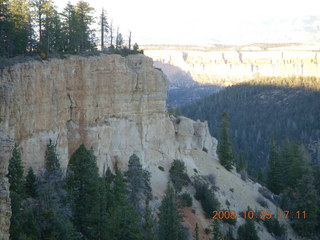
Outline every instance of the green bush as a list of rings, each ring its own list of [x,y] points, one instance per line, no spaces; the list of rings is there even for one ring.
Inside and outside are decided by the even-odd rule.
[[[186,192],[182,193],[181,195],[179,195],[178,199],[179,197],[179,202],[181,207],[188,207],[192,206],[192,198],[190,194]]]
[[[200,178],[195,178],[194,186],[195,186],[196,191],[195,198],[199,201],[200,201],[202,208],[205,213],[206,217],[210,218],[211,216],[212,218],[212,211],[218,210],[220,206],[220,204],[218,200],[216,198],[214,192],[210,189],[209,188],[208,184]]]
[[[165,171],[163,167],[162,166],[158,166],[158,169],[162,171]]]
[[[170,180],[171,180],[175,190],[178,192],[182,191],[182,187],[187,185],[189,180],[189,178],[186,172],[186,168],[184,162],[180,160],[175,159],[171,165],[171,167],[169,171]]]
[[[265,219],[263,222],[269,233],[271,233],[275,235],[276,236],[280,236],[284,235],[286,230],[284,225],[279,223],[278,219],[274,218],[270,218],[272,219]]]

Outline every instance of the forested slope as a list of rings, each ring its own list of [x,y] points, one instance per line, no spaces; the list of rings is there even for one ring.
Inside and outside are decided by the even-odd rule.
[[[223,90],[218,93],[192,104],[184,106],[180,109],[182,114],[194,119],[208,120],[210,131],[214,136],[218,136],[219,122],[220,116],[223,111],[227,112],[230,118],[230,135],[236,155],[243,151],[244,156],[248,162],[249,169],[254,173],[261,167],[266,169],[267,163],[267,159],[272,139],[278,142],[288,139],[291,141],[304,144],[310,151],[313,161],[320,160],[320,80],[316,78],[303,78],[292,77],[288,78],[262,78],[229,87]]]

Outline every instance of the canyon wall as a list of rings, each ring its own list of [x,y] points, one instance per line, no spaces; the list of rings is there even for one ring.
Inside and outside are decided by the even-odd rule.
[[[8,172],[8,166],[9,160],[11,156],[11,152],[13,147],[13,141],[10,139],[4,136],[0,128],[0,239],[5,240],[9,239],[9,230],[11,213],[9,193],[9,184],[8,179],[6,176]]]
[[[177,67],[180,71],[180,75],[189,76],[195,81],[202,84],[212,84],[224,86],[230,85],[260,76],[289,76],[293,75],[298,76],[320,76],[320,47],[307,48],[302,46],[291,48],[272,48],[268,49],[256,47],[254,48],[233,48],[204,50],[194,49],[182,49],[150,48],[146,47],[144,53],[155,61],[155,66],[164,70],[170,80],[174,82],[178,72]],[[172,65],[171,69],[167,64]]]
[[[6,176],[13,141],[19,145],[25,169],[32,167],[38,172],[43,169],[46,146],[51,138],[56,147],[62,168],[66,169],[71,154],[83,143],[89,148],[93,149],[100,172],[104,172],[108,166],[113,168],[115,161],[119,162],[120,167],[125,169],[130,155],[134,153],[140,157],[143,166],[152,172],[151,184],[155,195],[161,196],[167,184],[168,170],[172,161],[177,158],[188,162],[188,172],[198,168],[191,155],[192,151],[203,151],[212,159],[216,159],[216,149],[217,141],[210,136],[207,123],[195,122],[186,118],[170,118],[166,111],[167,79],[161,71],[154,68],[152,59],[141,55],[135,55],[124,57],[117,55],[101,55],[92,57],[69,56],[65,59],[51,59],[47,61],[29,61],[8,67],[1,71],[0,82],[0,127],[1,131],[0,152],[1,161],[0,182],[0,207],[7,210],[1,211],[0,234],[8,234],[10,214],[8,184]],[[161,171],[160,165],[165,171]]]

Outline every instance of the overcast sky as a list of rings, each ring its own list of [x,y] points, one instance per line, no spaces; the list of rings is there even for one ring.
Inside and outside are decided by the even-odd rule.
[[[320,36],[320,0],[219,0],[161,0],[157,1],[149,0],[88,0],[89,3],[98,10],[104,7],[108,14],[110,19],[113,19],[114,25],[119,27],[125,37],[130,29],[133,35],[133,41],[142,44],[191,44],[200,45],[213,43],[232,44],[244,44],[262,42],[319,42]],[[62,9],[68,1],[60,0],[55,0],[56,4]],[[75,4],[76,0],[70,1]]]

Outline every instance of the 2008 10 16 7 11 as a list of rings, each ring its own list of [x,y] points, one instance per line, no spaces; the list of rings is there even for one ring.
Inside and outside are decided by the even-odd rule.
[[[286,218],[294,219],[292,218],[299,219],[306,219],[307,217],[307,212],[305,211],[293,211],[285,210],[274,213],[270,210],[253,211],[253,210],[246,211],[242,211],[237,214],[237,212],[233,210],[222,210],[218,211],[212,211],[213,214],[212,219],[221,219],[219,220],[226,219],[234,219],[238,218],[251,219],[270,219],[274,217],[277,217],[281,219],[288,219]]]

